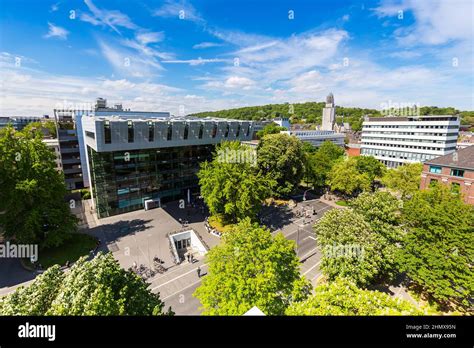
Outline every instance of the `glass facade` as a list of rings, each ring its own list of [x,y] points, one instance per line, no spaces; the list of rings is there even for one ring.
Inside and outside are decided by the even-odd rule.
[[[186,199],[188,188],[193,192],[198,192],[198,180],[196,174],[199,169],[199,164],[206,160],[211,160],[215,145],[196,145],[142,150],[107,152],[97,152],[88,146],[89,165],[93,191],[97,212],[99,218],[115,215],[144,208],[144,200],[159,198],[163,202],[180,199]]]

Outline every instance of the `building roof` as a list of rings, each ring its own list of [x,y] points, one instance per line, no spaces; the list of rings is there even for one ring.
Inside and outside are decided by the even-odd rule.
[[[438,157],[431,160],[425,162],[425,164],[430,164],[458,168],[462,168],[470,170],[474,170],[474,146],[470,146],[459,150],[453,153]]]

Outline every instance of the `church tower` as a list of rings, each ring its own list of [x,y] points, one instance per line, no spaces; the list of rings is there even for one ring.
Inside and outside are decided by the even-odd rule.
[[[322,121],[322,130],[334,130],[335,118],[335,110],[334,97],[332,93],[330,93],[326,98],[326,105],[323,110]]]

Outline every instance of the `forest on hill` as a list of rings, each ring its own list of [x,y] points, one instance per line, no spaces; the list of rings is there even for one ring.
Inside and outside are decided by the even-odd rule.
[[[298,103],[270,104],[259,106],[254,106],[237,108],[217,111],[210,111],[197,113],[190,115],[197,117],[213,117],[260,121],[267,120],[279,117],[288,117],[294,123],[321,124],[322,118],[322,110],[325,104],[324,102],[308,102],[304,103]],[[345,122],[349,122],[353,130],[360,130],[361,128],[364,114],[370,117],[379,117],[383,116],[380,110],[361,108],[336,106],[336,119],[338,123]],[[420,115],[447,115],[461,114],[461,124],[471,125],[471,131],[474,127],[474,111],[460,111],[452,107],[440,108],[433,106],[425,106],[420,108]]]

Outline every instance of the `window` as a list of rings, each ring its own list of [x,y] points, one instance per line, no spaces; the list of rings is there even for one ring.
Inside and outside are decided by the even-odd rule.
[[[464,175],[464,170],[456,169],[452,169],[451,172],[451,176],[463,177]]]
[[[110,123],[109,121],[105,121],[104,124],[104,136],[105,144],[111,144],[111,134]]]
[[[204,127],[202,123],[200,126],[198,137],[200,139],[202,139],[203,135],[203,129]]]
[[[213,126],[212,132],[211,134],[212,138],[215,138],[217,134],[217,126],[215,123]]]
[[[437,185],[438,181],[437,179],[431,179],[430,182],[429,187],[433,187],[433,186]]]
[[[128,143],[130,143],[134,142],[134,130],[133,121],[128,121]]]
[[[95,139],[95,135],[94,133],[89,131],[85,131],[86,136],[91,138],[94,139]]]
[[[227,138],[229,134],[229,130],[230,128],[228,124],[227,123],[225,134],[224,136]]]
[[[184,133],[183,137],[185,140],[188,139],[189,127],[189,126],[190,125],[186,124],[184,129]]]
[[[242,126],[238,125],[236,133],[236,137],[239,137],[240,133],[241,127]]]
[[[459,194],[460,192],[460,184],[458,183],[453,182],[452,184],[451,182],[451,192],[454,194]]]
[[[154,123],[152,122],[148,122],[148,140],[149,142],[153,142],[154,140]]]
[[[250,125],[248,125],[247,132],[246,133],[246,137],[248,137],[250,133]]]
[[[172,140],[172,125],[170,124],[168,125],[167,134],[167,139],[168,141]]]
[[[441,173],[441,167],[437,166],[430,166],[430,173],[434,173],[439,174]]]

